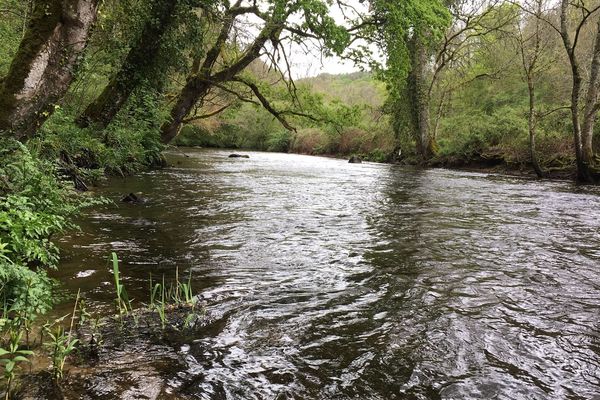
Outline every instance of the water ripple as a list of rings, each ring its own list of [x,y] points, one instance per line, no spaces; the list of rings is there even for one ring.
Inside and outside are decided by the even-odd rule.
[[[169,372],[185,393],[199,399],[350,399],[597,399],[600,392],[600,218],[600,194],[597,188],[581,188],[568,183],[534,182],[492,175],[369,164],[352,165],[340,160],[281,154],[250,153],[250,159],[231,160],[225,152],[192,150],[189,158],[170,156],[177,167],[143,174],[139,178],[113,181],[102,193],[117,200],[120,193],[143,192],[150,202],[137,206],[118,204],[98,209],[82,222],[84,234],[63,239],[66,257],[58,276],[71,287],[82,286],[91,303],[99,305],[111,296],[105,258],[110,250],[119,250],[128,289],[138,298],[146,298],[149,273],[173,275],[176,266],[193,274],[196,291],[207,304],[213,321],[202,336],[184,346],[186,370]]]

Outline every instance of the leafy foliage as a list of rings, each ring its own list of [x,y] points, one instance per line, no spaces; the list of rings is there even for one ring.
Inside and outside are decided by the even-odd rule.
[[[52,300],[48,293],[53,285],[42,269],[56,267],[58,260],[58,249],[50,240],[52,236],[69,228],[74,228],[69,219],[83,207],[94,203],[99,200],[79,198],[68,184],[57,178],[59,172],[51,162],[42,161],[31,153],[23,144],[5,139],[0,146],[0,267],[0,293],[5,309],[29,309],[35,312],[44,312],[51,306]]]
[[[394,96],[396,91],[402,86],[410,68],[410,57],[408,51],[409,42],[411,35],[420,35],[432,45],[442,37],[445,29],[451,23],[451,16],[443,2],[439,0],[413,0],[405,1],[383,0],[372,0],[373,15],[377,23],[369,28],[376,37],[376,41],[386,56],[386,64],[381,73],[388,85],[391,95]]]
[[[5,348],[0,347],[0,365],[2,365],[4,370],[3,377],[7,380],[6,397],[4,398],[8,399],[10,395],[11,387],[16,375],[16,366],[23,363],[29,362],[28,356],[33,355],[33,351],[22,349],[20,345],[21,343],[22,333],[19,331],[12,331],[8,342],[8,346]]]
[[[188,125],[182,131],[176,141],[176,145],[189,146],[238,148],[283,152],[297,152],[309,154],[337,154],[345,156],[352,154],[361,154],[364,158],[379,161],[387,160],[394,147],[393,133],[388,129],[387,118],[382,115],[382,105],[384,101],[385,91],[381,83],[365,72],[346,75],[321,75],[317,77],[300,80],[297,84],[296,94],[297,103],[291,102],[285,88],[275,86],[266,91],[278,109],[310,116],[299,116],[289,112],[286,116],[297,132],[287,130],[268,112],[257,105],[245,103],[235,104],[220,115]]]
[[[50,340],[44,343],[49,352],[52,365],[52,374],[55,380],[58,381],[63,378],[64,367],[67,357],[75,350],[79,340],[71,337],[72,331],[66,332],[62,324],[65,316],[54,321],[53,323],[44,325],[43,329],[45,334]]]

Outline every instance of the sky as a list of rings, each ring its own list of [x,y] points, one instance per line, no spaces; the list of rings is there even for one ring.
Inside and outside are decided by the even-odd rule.
[[[312,48],[310,53],[306,54],[306,49],[293,44],[288,47],[288,56],[291,66],[291,74],[294,79],[299,79],[309,77],[313,77],[324,73],[333,74],[345,74],[360,71],[360,67],[351,62],[343,60],[338,57],[323,57],[316,48]],[[346,25],[343,13],[337,6],[331,6],[329,15],[334,18],[337,23],[342,25]],[[357,10],[363,13],[367,13],[366,5],[357,0],[349,0],[345,2],[350,4]],[[376,51],[372,47],[372,51]]]
[[[292,75],[296,78],[300,78],[316,76],[323,73],[334,74],[345,74],[355,72],[361,69],[353,63],[343,60],[338,57],[324,58],[317,54],[304,55],[299,53],[295,59],[298,65],[293,67],[293,71]],[[338,24],[347,25],[342,11],[336,6],[331,6],[329,15],[334,18]],[[365,4],[356,0],[350,0],[346,2],[366,14],[368,11]]]
[[[317,54],[305,54],[302,50],[298,50],[293,53],[292,72],[293,79],[300,79],[308,77],[313,77],[324,73],[331,74],[345,74],[360,71],[360,68],[354,65],[354,63],[342,60],[338,57],[324,58]]]

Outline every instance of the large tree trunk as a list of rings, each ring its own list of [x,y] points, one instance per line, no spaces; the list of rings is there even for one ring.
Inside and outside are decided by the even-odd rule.
[[[31,137],[39,127],[53,113],[55,104],[64,96],[72,81],[79,57],[87,44],[90,28],[96,20],[98,0],[37,0],[27,30],[13,60],[8,73],[4,78],[0,87],[0,130],[8,131],[21,140]]]
[[[428,53],[426,47],[418,35],[415,35],[412,41],[411,50],[412,66],[408,77],[409,85],[408,93],[410,98],[411,113],[417,141],[418,150],[423,162],[428,161],[434,153],[434,142],[430,130],[430,124],[429,107],[430,103],[427,78],[428,74]]]
[[[171,142],[178,134],[184,119],[196,104],[200,98],[205,96],[210,88],[210,86],[205,82],[196,77],[189,79],[177,98],[176,103],[171,110],[170,119],[161,126],[161,139],[162,143],[167,144]]]
[[[98,98],[87,107],[77,121],[80,126],[85,127],[92,124],[104,128],[111,122],[129,98],[131,94],[136,88],[148,75],[152,73],[151,69],[155,66],[159,55],[162,38],[170,26],[178,0],[156,0],[151,5],[152,11],[147,20],[138,39],[129,52],[120,70],[110,81]]]
[[[600,78],[600,22],[599,20],[592,57],[590,77],[583,113],[583,120],[581,125],[582,157],[584,162],[592,171],[595,163],[594,157],[593,140],[593,135],[594,127],[597,116],[599,106]]]

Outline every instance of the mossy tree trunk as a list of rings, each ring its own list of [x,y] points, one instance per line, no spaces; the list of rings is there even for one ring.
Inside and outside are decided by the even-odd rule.
[[[419,35],[414,35],[410,43],[411,69],[408,76],[408,92],[410,107],[411,117],[419,154],[421,158],[422,162],[427,162],[434,153],[435,147],[435,143],[431,134],[430,123],[430,115],[429,111],[430,103],[428,73],[428,53],[427,48],[422,39]]]
[[[171,25],[178,4],[178,0],[156,0],[151,3],[151,12],[137,40],[130,50],[120,70],[112,78],[98,98],[90,104],[78,119],[78,124],[83,127],[94,125],[104,128],[111,122],[129,98],[138,85],[152,73],[152,69],[157,67],[160,50],[163,37]]]
[[[207,83],[196,77],[197,78],[190,79],[179,94],[177,100],[170,113],[170,120],[164,123],[161,128],[161,139],[162,143],[167,144],[177,137],[181,128],[183,121],[199,100],[207,94],[211,87]]]
[[[37,0],[34,5],[33,12],[24,36],[7,74],[3,79],[0,88],[0,131],[8,132],[20,140],[24,140],[33,135],[39,127],[54,111],[56,103],[64,96],[72,81],[79,58],[86,46],[91,28],[96,19],[98,0]]]
[[[600,93],[600,19],[597,22],[597,29],[592,56],[588,89],[586,95],[583,113],[583,118],[581,131],[582,139],[582,150],[584,162],[591,168],[594,169],[595,165],[593,142],[594,128],[600,105],[599,97]],[[598,180],[597,172],[594,170],[595,179]]]

